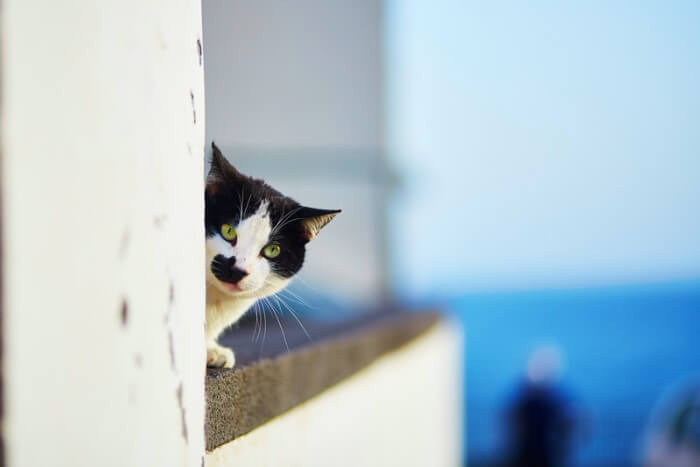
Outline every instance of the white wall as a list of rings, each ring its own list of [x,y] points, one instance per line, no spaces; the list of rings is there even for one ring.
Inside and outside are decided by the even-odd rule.
[[[201,37],[200,1],[129,0],[116,2],[25,0],[2,1],[2,181],[4,261],[3,311],[5,415],[3,426],[8,466],[199,466],[203,449],[204,303],[203,246],[203,167],[204,105],[202,68],[197,42]]]

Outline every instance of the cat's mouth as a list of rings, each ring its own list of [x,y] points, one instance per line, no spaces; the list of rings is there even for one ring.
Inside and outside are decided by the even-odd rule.
[[[251,292],[250,288],[245,286],[240,282],[249,274],[235,267],[235,259],[227,258],[222,255],[217,255],[211,263],[211,271],[216,279],[224,290],[230,293],[238,293]]]
[[[257,292],[257,288],[250,288],[246,287],[240,283],[234,283],[220,279],[215,277],[214,282],[215,280],[217,288],[228,295],[246,298],[252,295],[253,297]]]
[[[238,283],[233,283],[221,281],[224,287],[228,290],[235,292],[240,292],[244,291]]]

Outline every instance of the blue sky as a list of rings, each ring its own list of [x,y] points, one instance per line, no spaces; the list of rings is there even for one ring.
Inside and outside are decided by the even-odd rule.
[[[406,189],[396,197],[393,225],[393,258],[399,289],[412,295],[480,290],[568,287],[700,278],[700,27],[700,2],[535,2],[493,2],[389,0],[386,12],[387,139],[392,162],[405,177]]]

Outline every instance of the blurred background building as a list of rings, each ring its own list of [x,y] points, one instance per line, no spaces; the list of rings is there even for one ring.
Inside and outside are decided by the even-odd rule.
[[[207,140],[215,140],[240,170],[262,178],[304,203],[343,210],[330,231],[318,238],[297,290],[312,302],[357,308],[387,298],[412,305],[444,303],[466,324],[467,424],[465,447],[471,464],[500,458],[500,418],[514,385],[523,377],[527,355],[542,344],[552,345],[567,358],[560,383],[572,389],[589,418],[589,435],[572,448],[573,465],[633,465],[641,460],[644,431],[653,407],[669,385],[700,367],[697,341],[700,336],[700,86],[700,5],[696,2],[639,3],[630,1],[569,4],[550,2],[534,6],[516,2],[303,0],[298,2],[209,0],[203,3]]]
[[[303,0],[298,2],[259,1],[249,2],[207,1],[203,5],[207,134],[242,172],[264,179],[281,191],[310,206],[345,211],[334,222],[334,233],[317,238],[297,286],[302,293],[332,298],[326,290],[347,302],[365,306],[389,294],[390,280],[386,230],[386,190],[392,176],[385,163],[384,139],[383,8],[381,2]]]

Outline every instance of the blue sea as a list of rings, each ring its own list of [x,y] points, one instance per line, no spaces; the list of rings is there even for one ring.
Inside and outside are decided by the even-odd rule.
[[[575,452],[574,465],[638,465],[644,433],[653,409],[668,389],[683,379],[700,373],[700,281],[680,283],[559,291],[475,294],[454,299],[449,304],[465,327],[466,448],[470,462],[487,461],[498,454],[502,411],[517,382],[522,378],[528,354],[540,344],[556,345],[564,355],[565,368],[562,382],[586,415],[589,425],[587,438],[581,442]]]

